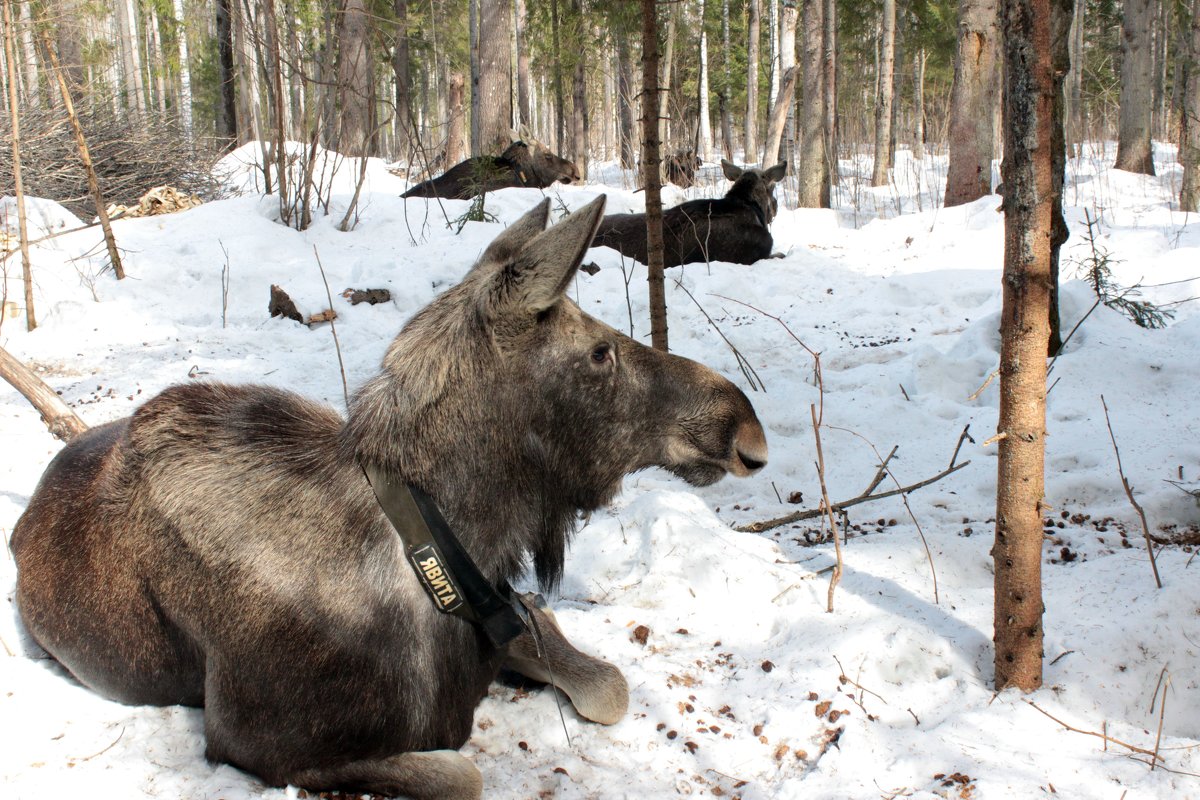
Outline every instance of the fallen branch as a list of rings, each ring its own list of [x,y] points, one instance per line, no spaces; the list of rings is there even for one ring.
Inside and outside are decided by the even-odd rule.
[[[1070,731],[1103,739],[1107,748],[1108,742],[1124,747],[1133,752],[1148,756],[1154,759],[1159,758],[1155,752],[1119,740],[1105,733],[1083,730],[1070,725],[1048,713],[1031,701],[1025,700],[1028,705]]]
[[[892,452],[884,461],[868,489],[856,497],[830,505],[830,511],[842,511],[856,505],[914,491],[936,482],[969,465],[970,460],[955,464],[953,457],[950,466],[932,477],[904,486],[884,492],[871,493],[882,480],[881,474],[886,475],[886,465],[896,451],[894,447]],[[822,507],[794,512],[785,516],[736,527],[737,531],[759,533],[794,522],[821,517],[827,511],[822,503]],[[955,458],[963,440],[969,438],[966,427],[964,428],[954,452]]]
[[[0,347],[0,377],[9,383],[28,400],[41,415],[47,427],[52,435],[65,442],[88,430],[88,426],[74,412],[56,393],[30,369],[4,349]]]
[[[1123,471],[1119,450],[1112,427],[1107,406],[1102,394],[1101,399],[1105,414],[1106,422],[1116,457],[1119,475],[1125,492],[1129,501],[1139,516],[1145,538],[1147,550],[1157,588],[1162,589],[1163,585],[1157,568],[1152,539],[1144,510],[1134,497],[1131,487]]]

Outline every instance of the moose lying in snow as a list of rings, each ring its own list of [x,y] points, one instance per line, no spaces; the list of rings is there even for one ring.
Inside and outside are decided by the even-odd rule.
[[[568,538],[580,511],[598,508],[615,496],[626,473],[658,464],[697,486],[758,470],[768,457],[764,433],[747,398],[731,382],[695,362],[648,348],[589,316],[564,295],[601,221],[603,196],[548,230],[549,199],[498,235],[463,281],[414,316],[389,346],[380,373],[354,394],[345,422],[334,410],[268,387],[191,384],[170,388],[127,417],[79,435],[52,461],[12,536],[20,614],[33,637],[84,684],[122,703],[203,705],[208,757],[252,772],[270,784],[453,800],[480,797],[483,778],[457,750],[471,733],[474,711],[502,665],[544,682],[552,675],[584,717],[615,723],[627,708],[628,689],[617,668],[573,650],[546,612],[523,602],[548,656],[546,669],[529,631],[499,646],[487,626],[439,612],[415,570],[430,573],[382,512],[397,485],[434,501],[491,592],[501,596],[529,559],[544,587],[560,580]]]
[[[664,266],[671,267],[689,263],[716,261],[750,264],[772,255],[773,241],[769,228],[777,210],[773,187],[786,173],[786,161],[767,169],[741,168],[722,158],[721,164],[725,176],[734,183],[724,198],[691,200],[663,212]],[[603,219],[592,246],[608,246],[644,264],[648,259],[645,213],[608,215]]]
[[[501,155],[473,157],[456,165],[437,178],[421,182],[402,194],[402,198],[417,198],[469,199],[482,193],[510,187],[525,187],[544,188],[556,182],[570,183],[578,180],[580,176],[575,164],[556,155],[544,145],[529,137],[521,138],[514,132],[512,142]]]

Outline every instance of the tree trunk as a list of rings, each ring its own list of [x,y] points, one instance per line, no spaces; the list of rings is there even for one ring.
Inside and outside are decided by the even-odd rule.
[[[237,92],[233,56],[233,31],[230,6],[231,0],[216,0],[215,6],[218,58],[217,63],[219,91],[219,101],[216,108],[216,137],[222,144],[222,149],[226,151],[234,149],[238,142]]]
[[[465,123],[466,111],[464,98],[465,88],[465,77],[461,70],[454,70],[448,76],[448,125],[445,160],[445,166],[448,168],[466,159],[467,154],[466,127]]]
[[[705,0],[700,0],[699,9],[699,23],[700,28],[699,51],[699,78],[698,82],[699,104],[699,123],[697,133],[698,140],[696,150],[698,156],[705,162],[711,162],[712,142],[711,111],[709,96],[710,90],[709,79],[707,35],[705,28]]]
[[[530,52],[526,37],[526,31],[528,15],[526,4],[526,0],[515,0],[515,11],[516,41],[518,49],[517,66],[518,125],[532,125],[531,100]]]
[[[796,171],[799,187],[797,203],[802,208],[830,208],[830,186],[828,178],[828,159],[825,152],[824,119],[824,20],[825,0],[803,0],[803,78],[802,82],[799,142],[799,157]]]
[[[825,139],[825,151],[827,159],[827,174],[831,185],[837,185],[839,181],[838,159],[837,94],[836,46],[837,42],[837,0],[825,0],[824,18],[823,79],[823,128]]]
[[[721,134],[724,158],[732,160],[734,156],[734,145],[733,122],[731,104],[729,100],[732,87],[732,81],[730,64],[731,48],[729,0],[722,0],[722,87],[718,97],[719,109],[721,120]]]
[[[1183,101],[1184,105],[1180,149],[1183,172],[1180,200],[1180,206],[1183,211],[1200,212],[1200,0],[1192,0],[1191,7],[1192,22],[1189,40],[1189,68],[1186,73]]]
[[[194,139],[192,104],[191,75],[189,63],[189,54],[187,42],[186,27],[184,23],[183,0],[174,0],[174,19],[176,23],[176,34],[178,39],[180,66],[180,88],[179,108],[181,121],[190,146]]]
[[[395,91],[397,126],[397,131],[401,140],[400,146],[406,154],[412,152],[418,143],[412,125],[413,113],[411,105],[412,90],[410,76],[410,61],[408,23],[408,0],[393,0],[393,8],[395,16],[394,29],[394,45],[392,53],[391,64],[395,82]]]
[[[354,156],[366,156],[374,154],[374,74],[371,47],[371,18],[363,0],[344,0],[338,33],[337,82],[337,131],[333,141],[333,147],[343,154]]]
[[[749,0],[749,14],[747,40],[747,79],[746,92],[747,102],[745,118],[744,149],[744,157],[747,163],[757,162],[758,140],[758,125],[759,46],[761,37],[760,0]]]
[[[1083,138],[1082,79],[1082,66],[1084,15],[1086,7],[1086,0],[1074,0],[1069,43],[1069,54],[1070,68],[1066,79],[1067,83],[1065,102],[1065,140],[1067,145],[1077,158],[1079,156]]]
[[[572,96],[572,148],[573,160],[581,178],[587,179],[588,157],[585,54],[585,48],[580,47],[574,55],[574,62]],[[583,13],[581,0],[572,0],[577,32],[582,38]]]
[[[625,169],[633,169],[636,160],[635,149],[635,133],[632,114],[633,82],[632,58],[627,36],[617,36],[618,77],[618,111],[621,167]]]
[[[779,57],[781,70],[784,72],[797,66],[796,57],[796,33],[800,17],[799,0],[781,0],[782,6],[780,25],[780,34]],[[783,135],[781,142],[783,156],[790,164],[794,164],[796,148],[795,119],[796,98],[794,92],[779,96],[787,105]],[[771,162],[774,158],[767,158],[764,164]]]
[[[1,347],[0,350],[0,376],[10,384],[29,401],[41,415],[50,433],[66,443],[89,428],[60,397],[31,370]]]
[[[1125,0],[1122,31],[1122,58],[1118,147],[1115,168],[1140,174],[1155,175],[1151,142],[1151,133],[1153,102],[1153,75],[1152,29],[1154,18],[1154,0]]]
[[[999,441],[996,529],[993,551],[995,597],[994,624],[996,688],[1037,689],[1042,683],[1043,603],[1041,589],[1042,522],[1044,473],[1046,362],[1050,294],[1053,205],[1060,201],[1053,189],[1054,65],[1052,55],[1052,12],[1050,0],[1003,0],[1004,66],[1004,178],[1005,246],[1001,327]]]
[[[20,16],[20,23],[16,30],[20,30],[22,50],[21,70],[14,68],[14,72],[22,72],[24,76],[26,89],[25,100],[31,108],[38,108],[42,107],[44,100],[42,93],[39,65],[34,40],[34,23],[31,9],[32,3],[27,0],[18,4]],[[15,67],[18,62],[12,62]]]
[[[558,0],[551,0],[551,33],[553,81],[554,95],[555,128],[554,145],[556,152],[562,153],[565,148],[565,97],[562,61],[561,28]]]
[[[659,140],[659,147],[669,146],[672,132],[670,123],[669,102],[671,97],[672,71],[674,56],[677,11],[674,5],[668,5],[667,9],[668,20],[665,44],[665,53],[662,59],[662,80],[657,85]]]
[[[7,84],[10,112],[12,164],[17,210],[19,244],[22,260],[22,270],[24,289],[24,298],[27,330],[32,331],[37,327],[33,290],[31,263],[28,245],[28,235],[21,165],[20,102],[17,94],[16,67],[14,43],[14,29],[9,0],[0,0],[3,4],[4,43],[7,62],[10,66],[10,79]]]
[[[879,67],[877,79],[878,97],[875,113],[875,141],[872,186],[884,186],[888,184],[888,154],[891,135],[896,11],[895,0],[883,0]]]
[[[767,141],[765,147],[762,163],[764,167],[776,163],[786,123],[790,99],[794,93],[796,84],[799,78],[799,72],[796,67],[792,67],[784,73],[780,81],[779,94],[772,106],[768,122]]]
[[[513,119],[511,50],[512,46],[512,0],[479,0],[477,43],[478,59],[478,148],[473,155],[498,154],[510,144]]]
[[[83,26],[84,5],[83,0],[59,0],[58,5],[59,12],[55,22],[57,50],[66,82],[73,99],[78,104],[82,99],[86,81],[82,51],[82,45],[86,41]]]
[[[470,153],[475,156],[483,154],[480,122],[481,118],[480,105],[480,73],[479,30],[480,0],[468,0],[469,16],[469,48],[470,70]],[[456,162],[447,162],[447,167]]]
[[[668,332],[665,294],[660,164],[661,158],[656,115],[658,111],[658,74],[659,68],[657,11],[655,0],[642,0],[643,87],[642,92],[642,177],[645,193],[646,211],[648,274],[647,274],[652,346],[664,352],[668,351]]]
[[[149,6],[146,11],[143,21],[145,34],[147,41],[147,51],[146,55],[148,79],[152,79],[154,87],[152,99],[156,101],[159,114],[165,117],[167,108],[167,97],[165,69],[155,67],[165,63],[160,32],[160,21],[157,7]]]
[[[955,60],[955,74],[950,103],[949,138],[949,162],[944,203],[947,207],[971,202],[991,192],[992,161],[994,152],[993,110],[996,99],[993,92],[997,53],[997,0],[960,0],[958,19],[958,42]]]
[[[914,159],[922,161],[925,157],[925,123],[924,88],[927,53],[926,48],[922,47],[917,50],[914,56],[913,118],[914,117],[912,149]]]
[[[136,110],[140,115],[146,111],[144,88],[141,72],[141,60],[137,32],[134,0],[116,0],[117,17],[120,28],[121,48],[124,66],[124,79],[126,110]]]

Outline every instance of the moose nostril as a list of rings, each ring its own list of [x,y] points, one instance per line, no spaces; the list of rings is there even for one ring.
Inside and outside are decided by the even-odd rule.
[[[748,471],[753,472],[758,470],[765,466],[766,462],[765,460],[758,460],[738,450],[737,454],[738,458]]]

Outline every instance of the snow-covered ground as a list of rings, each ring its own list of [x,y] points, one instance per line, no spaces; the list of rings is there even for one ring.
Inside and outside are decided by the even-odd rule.
[[[761,474],[698,491],[659,471],[631,476],[621,497],[580,529],[554,608],[577,645],[620,666],[632,687],[630,714],[612,728],[588,724],[566,707],[567,744],[552,693],[493,686],[465,752],[483,771],[486,798],[646,798],[685,795],[754,798],[1200,798],[1200,561],[1193,546],[1167,546],[1157,552],[1164,588],[1156,590],[1136,517],[1121,488],[1100,398],[1107,400],[1126,472],[1157,536],[1196,536],[1200,510],[1190,494],[1200,478],[1200,313],[1200,253],[1200,221],[1176,210],[1179,170],[1171,150],[1158,150],[1158,178],[1115,172],[1094,148],[1069,163],[1066,210],[1073,236],[1063,251],[1062,317],[1067,332],[1093,308],[1094,294],[1074,273],[1091,251],[1082,237],[1084,215],[1099,219],[1098,240],[1121,284],[1152,284],[1142,295],[1178,312],[1166,330],[1145,330],[1103,306],[1088,315],[1053,368],[1048,406],[1045,687],[1029,696],[992,691],[992,578],[989,553],[994,525],[996,382],[1003,228],[996,195],[952,210],[938,207],[945,157],[915,162],[901,151],[895,185],[875,190],[850,177],[836,190],[837,210],[787,210],[788,187],[772,231],[785,258],[746,266],[713,263],[672,270],[667,284],[672,350],[713,366],[748,391],[768,432],[772,462]],[[32,249],[39,330],[29,335],[20,316],[2,323],[0,345],[36,368],[91,425],[120,417],[169,384],[194,380],[251,381],[283,386],[342,408],[343,390],[331,331],[267,317],[269,287],[279,283],[306,314],[329,307],[317,256],[329,280],[346,374],[353,386],[372,375],[390,338],[414,312],[463,275],[492,237],[542,197],[538,190],[504,190],[486,200],[498,222],[446,228],[469,204],[399,200],[404,183],[373,161],[358,225],[349,233],[336,230],[352,191],[348,161],[326,216],[302,234],[276,223],[277,202],[250,192],[175,215],[115,222],[128,279],[97,273],[104,260],[98,229],[64,235]],[[6,549],[0,556],[0,783],[4,797],[283,798],[297,795],[204,760],[200,710],[117,706],[78,686],[24,637],[11,605],[16,567]],[[809,406],[819,400],[811,359],[792,334],[821,355],[824,380],[824,451],[829,492],[836,501],[860,494],[894,445],[894,477],[906,485],[945,470],[965,425],[971,428],[957,459],[970,465],[908,496],[912,516],[897,497],[851,508],[845,572],[831,614],[825,608],[833,545],[815,520],[752,535],[733,528],[816,505],[820,495]],[[0,530],[7,539],[46,465],[60,447],[18,393],[0,384]],[[596,248],[596,275],[580,274],[571,292],[585,310],[644,340],[648,335],[644,268]],[[588,186],[552,188],[555,217],[607,192],[610,211],[641,210],[631,178],[600,164]],[[388,287],[392,303],[351,306],[340,291]],[[34,215],[43,230],[75,226],[54,204],[38,203]],[[1049,717],[1162,755],[1153,771],[1144,755],[1064,727]],[[7,299],[22,306],[19,258],[7,261]],[[725,190],[717,168],[707,167],[692,197]],[[245,168],[229,173],[234,186],[253,183]],[[685,195],[668,187],[669,205]]]

